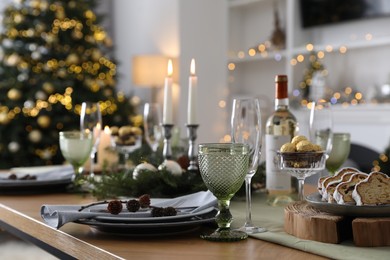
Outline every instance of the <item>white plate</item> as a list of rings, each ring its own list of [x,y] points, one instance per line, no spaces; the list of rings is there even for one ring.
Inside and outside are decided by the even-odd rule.
[[[210,224],[215,223],[215,216],[218,212],[214,207],[211,211],[202,215],[194,216],[188,219],[183,220],[179,221],[168,222],[150,223],[122,223],[102,222],[95,219],[80,220],[74,222],[90,226],[94,230],[101,232],[119,235],[132,236],[147,236],[174,235],[183,233],[193,231],[199,227],[200,225],[209,223]]]
[[[198,212],[192,213],[188,211],[180,210],[179,211],[176,216],[172,216],[154,217],[151,216],[151,210],[134,212],[135,213],[129,212],[124,212],[117,215],[113,215],[109,213],[104,213],[100,216],[94,217],[94,219],[101,222],[120,223],[157,223],[155,222],[162,223],[175,222],[175,221],[187,219],[201,215],[206,214],[214,210],[214,207],[210,207],[205,209]]]
[[[345,205],[338,204],[334,203],[329,203],[321,200],[321,195],[318,193],[314,193],[306,196],[306,200],[309,204],[318,209],[325,212],[330,213],[337,215],[347,216],[362,217],[390,217],[390,205],[367,206]]]
[[[66,186],[72,183],[72,178],[63,178],[65,179],[43,180],[18,180],[0,179],[0,193],[44,193],[56,191],[61,191],[65,190]]]

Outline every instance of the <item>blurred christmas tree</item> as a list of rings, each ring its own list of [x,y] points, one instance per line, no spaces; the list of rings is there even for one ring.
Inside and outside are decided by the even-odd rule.
[[[71,1],[65,0],[17,0],[5,9],[0,40],[0,168],[19,166],[54,164],[62,163],[64,161],[58,146],[58,132],[62,130],[79,129],[80,106],[83,101],[100,102],[104,125],[118,125],[131,124],[134,108],[127,97],[115,90],[116,66],[110,57],[112,42],[100,24],[102,18],[93,11],[97,4],[96,0]]]

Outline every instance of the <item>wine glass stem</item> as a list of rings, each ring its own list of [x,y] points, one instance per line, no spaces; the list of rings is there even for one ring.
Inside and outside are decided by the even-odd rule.
[[[252,225],[251,212],[251,206],[252,208],[251,199],[251,180],[252,176],[246,176],[245,178],[246,196],[246,221],[245,226],[254,226]]]
[[[230,207],[229,209],[230,204],[230,200],[218,200],[219,212],[216,216],[216,221],[220,229],[226,229],[230,228],[230,225],[232,221],[232,215],[230,212]]]
[[[94,177],[94,167],[95,155],[95,151],[92,151],[90,155],[90,173],[89,175],[91,178]]]
[[[298,197],[299,201],[304,201],[304,179],[300,179],[299,177],[298,182],[298,186],[299,184],[298,189],[299,187]]]

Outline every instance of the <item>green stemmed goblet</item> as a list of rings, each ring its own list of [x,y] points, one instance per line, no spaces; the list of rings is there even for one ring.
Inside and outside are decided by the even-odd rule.
[[[201,235],[201,238],[212,241],[238,241],[246,239],[249,236],[243,231],[229,229],[233,218],[229,208],[230,200],[241,187],[248,171],[249,159],[249,145],[240,143],[207,143],[203,144],[199,144],[198,156],[200,173],[204,182],[207,187],[214,195],[218,201],[219,212],[216,216],[216,221],[218,225],[218,229],[210,234]]]
[[[73,166],[75,174],[74,185],[78,186],[82,185],[84,180],[82,175],[84,163],[88,160],[92,149],[93,144],[93,140],[92,133],[88,131],[83,132],[79,131],[64,131],[59,133],[59,139],[60,147],[62,154],[67,161]]]

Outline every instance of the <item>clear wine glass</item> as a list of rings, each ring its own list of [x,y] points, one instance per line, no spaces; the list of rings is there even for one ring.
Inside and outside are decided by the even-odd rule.
[[[76,131],[63,131],[59,133],[59,139],[60,149],[65,159],[72,165],[74,169],[75,175],[74,183],[77,185],[81,185],[83,181],[82,173],[83,171],[83,166],[88,159],[90,155],[92,148],[93,144],[93,140],[92,133],[87,131],[86,132]]]
[[[212,241],[237,241],[245,239],[248,237],[247,233],[239,230],[232,230],[230,227],[233,217],[229,210],[230,200],[242,185],[248,170],[249,158],[249,149],[248,145],[239,143],[211,143],[207,144],[199,144],[198,156],[200,173],[205,184],[218,200],[219,211],[215,218],[218,225],[218,229],[210,234],[201,235],[201,238]]]
[[[326,167],[328,171],[332,174],[333,174],[339,169],[349,156],[351,143],[350,142],[350,134],[348,133],[334,133],[333,136],[333,142],[332,149],[326,162]]]
[[[327,156],[325,150],[320,152],[277,152],[278,158],[278,164],[280,169],[290,174],[298,179],[298,197],[299,201],[305,201],[304,196],[304,192],[303,190],[304,186],[305,178],[317,173],[325,169],[325,164]]]
[[[248,145],[250,150],[249,159],[249,168],[245,178],[246,200],[246,220],[245,225],[239,229],[250,234],[255,233],[266,232],[265,228],[255,226],[252,222],[251,213],[251,180],[257,170],[259,164],[261,153],[262,137],[261,132],[261,118],[260,103],[258,99],[247,98],[249,99],[233,99],[233,106],[231,118],[231,134],[233,143],[243,143]]]
[[[326,156],[330,156],[329,155],[332,149],[333,130],[333,117],[332,113],[331,104],[324,100],[320,100],[311,103],[310,112],[309,130],[310,132],[310,141],[315,144],[317,144],[321,146],[325,152]]]
[[[95,157],[98,147],[100,141],[100,137],[102,130],[102,118],[99,104],[92,102],[83,102],[81,107],[80,120],[80,131],[90,131],[93,135],[93,144],[90,155],[90,173],[89,175],[92,179],[94,176],[94,165]]]
[[[145,138],[147,142],[153,151],[154,152],[156,152],[163,135],[162,136],[161,115],[161,110],[159,104],[155,103],[145,103],[144,108],[144,124]]]

